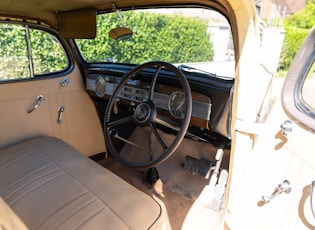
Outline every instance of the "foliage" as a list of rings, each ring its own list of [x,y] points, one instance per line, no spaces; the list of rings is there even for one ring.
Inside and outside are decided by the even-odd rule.
[[[29,76],[29,72],[24,70],[26,69],[23,67],[28,65],[27,53],[25,37],[26,35],[24,27],[6,24],[0,24],[0,42],[1,46],[0,53],[0,80],[7,80],[12,79],[21,78],[25,77],[25,74]]]
[[[41,74],[60,71],[66,67],[68,63],[66,56],[59,43],[53,36],[43,31],[35,29],[30,29],[22,25],[8,24],[2,23],[4,24],[0,24],[0,42],[1,46],[0,53],[0,80],[10,80],[24,78],[31,78],[30,63],[28,52],[32,52],[32,66],[35,74]],[[30,40],[30,46],[27,45],[27,40],[28,35]]]
[[[112,60],[116,62],[135,63],[139,64],[148,61],[157,60],[161,60],[173,63],[194,62],[211,61],[213,57],[213,47],[210,41],[210,35],[207,31],[207,22],[195,19],[178,16],[174,16],[152,13],[136,12],[132,11],[123,13],[124,20],[134,32],[134,36],[130,40],[124,41],[115,41],[109,38],[108,31],[113,28],[117,27],[120,23],[116,14],[98,15],[98,33],[96,38],[92,40],[77,40],[84,57],[90,62],[97,61],[105,61]]]
[[[280,59],[279,68],[281,69],[285,69],[287,70],[290,66],[292,62],[294,57],[302,43],[305,38],[309,32],[309,29],[305,29],[294,27],[290,26],[286,27],[286,33],[281,55]]]
[[[118,42],[109,38],[108,31],[113,28],[121,25],[116,13],[101,15],[98,16],[98,33],[96,39],[86,40],[77,40],[83,54],[89,62],[97,61],[110,61],[130,63],[142,63],[150,60],[162,60],[173,63],[194,62],[211,61],[213,57],[213,47],[210,41],[210,35],[207,31],[207,22],[196,19],[150,13],[137,13],[133,11],[123,13],[124,19],[134,31],[134,35],[131,40]],[[34,71],[35,75],[61,71],[68,65],[68,60],[58,40],[50,34],[44,31],[17,24],[4,23],[0,25],[0,80],[5,80],[25,78],[30,78],[32,68]],[[32,60],[29,59],[29,51],[31,54]],[[26,38],[29,38],[30,43],[29,45]]]
[[[315,19],[314,15],[315,9],[315,0],[310,0],[304,9],[290,16],[285,22],[285,27],[286,33],[283,46],[280,60],[279,67],[281,69],[287,70],[292,62],[293,59],[299,48],[312,27],[315,25]]]
[[[65,54],[61,47],[60,43],[56,38],[51,35],[47,33],[43,33],[43,31],[38,30],[30,30],[30,41],[32,50],[33,66],[35,74],[41,74],[60,71],[67,67],[68,62]]]

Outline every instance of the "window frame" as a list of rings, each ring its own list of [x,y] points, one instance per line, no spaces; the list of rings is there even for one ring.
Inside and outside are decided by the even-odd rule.
[[[55,78],[61,77],[66,75],[70,73],[74,68],[74,60],[71,54],[70,48],[66,40],[61,38],[56,30],[49,27],[45,26],[39,22],[34,23],[21,21],[10,20],[6,21],[2,20],[0,22],[2,24],[7,24],[20,25],[25,27],[27,34],[25,40],[27,47],[27,56],[29,65],[31,66],[30,71],[30,76],[27,78],[12,79],[4,80],[0,80],[0,84],[1,84],[30,81],[35,80],[39,80]],[[33,61],[33,57],[31,54],[30,47],[31,49],[29,30],[31,29],[40,30],[49,34],[55,37],[58,41],[64,52],[64,54],[68,63],[66,67],[60,71],[38,74],[34,73]]]
[[[297,81],[294,94],[297,108],[307,115],[315,119],[315,109],[310,106],[303,98],[302,92],[305,81],[312,66],[315,65],[315,46],[314,46],[310,55],[306,61],[306,64],[303,69]]]
[[[144,7],[129,9],[125,9],[121,11],[134,11],[149,10],[147,11],[154,10],[160,10],[167,9],[165,10],[180,9],[188,9],[205,10],[210,12],[212,11],[224,18],[229,28],[229,39],[233,39],[226,45],[232,46],[233,54],[233,61],[236,62],[235,56],[236,50],[235,46],[235,42],[233,38],[233,30],[231,23],[228,17],[221,11],[215,8],[201,6],[195,5],[176,5],[176,7],[172,6],[167,6],[163,7],[159,6],[155,7],[150,7],[148,8]],[[111,61],[109,57],[108,60],[101,61],[103,60],[101,60],[91,61],[87,60],[80,47],[77,40],[80,40],[78,39],[73,39],[75,44],[78,55],[80,58],[80,62],[84,65],[91,65],[104,63],[109,64],[113,64],[118,65],[116,64],[127,65],[136,65],[136,66],[142,63],[144,62],[142,62],[137,64],[131,63],[121,62],[120,60],[116,61]],[[105,12],[100,12],[96,15],[98,16],[102,14],[112,14],[118,17],[115,12],[111,11],[107,12],[103,11]],[[213,41],[211,40],[212,45],[214,46]],[[211,60],[211,62],[215,62],[217,61]],[[235,73],[234,72],[233,77],[235,77]],[[118,20],[118,24],[120,23]]]
[[[304,41],[302,45],[297,53],[294,58],[287,75],[283,85],[282,94],[281,98],[283,107],[288,116],[293,120],[299,125],[308,131],[315,133],[315,110],[313,109],[303,100],[302,93],[303,84],[315,60],[315,26],[314,26]]]

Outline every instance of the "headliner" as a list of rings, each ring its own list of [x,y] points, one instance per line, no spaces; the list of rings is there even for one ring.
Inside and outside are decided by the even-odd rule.
[[[118,0],[114,1],[106,0],[40,0],[0,0],[0,15],[4,16],[10,16],[20,18],[25,18],[43,21],[47,23],[56,27],[57,25],[57,16],[58,12],[73,11],[88,9],[94,9],[98,11],[105,11],[112,10],[112,5],[114,2],[118,9],[138,7],[149,5],[164,5],[187,4],[196,4],[207,5],[211,6],[217,2],[223,2],[227,5],[227,0],[215,1],[212,2],[207,0],[162,0]]]

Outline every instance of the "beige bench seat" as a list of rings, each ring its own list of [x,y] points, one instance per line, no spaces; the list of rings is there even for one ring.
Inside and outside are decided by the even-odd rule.
[[[61,140],[51,137],[41,137],[0,150],[0,195],[3,199],[21,219],[29,229],[147,229],[162,229],[168,226],[168,222],[158,202],[130,185],[111,172],[91,160]]]

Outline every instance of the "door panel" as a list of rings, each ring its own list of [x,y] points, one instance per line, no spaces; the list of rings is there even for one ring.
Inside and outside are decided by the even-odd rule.
[[[240,179],[235,187],[230,190],[229,219],[228,223],[231,229],[302,229],[315,228],[315,218],[311,215],[310,198],[311,181],[315,180],[315,155],[312,148],[306,147],[315,142],[314,136],[297,125],[293,125],[293,131],[287,137],[283,136],[280,126],[284,121],[289,119],[284,112],[282,108],[281,103],[277,101],[274,106],[262,133],[255,140],[253,149],[241,173]],[[274,197],[271,201],[266,203],[262,201],[262,196],[270,196],[278,185],[285,180],[290,182],[292,190],[289,194],[284,192]]]
[[[86,92],[80,72],[76,66],[69,75],[63,77],[40,80],[9,83],[0,84],[0,104],[1,110],[0,115],[1,125],[0,148],[10,145],[19,141],[42,135],[54,136],[62,139],[72,145],[86,155],[91,155],[105,151],[105,146],[102,129],[97,113],[93,104]],[[28,113],[27,111],[34,106],[38,95],[44,95],[44,100],[34,112]],[[58,108],[61,104],[65,109],[62,118],[63,124],[57,123],[58,115]],[[61,81],[65,77],[69,79],[70,83],[62,88]]]
[[[248,119],[238,119],[236,123],[235,140],[234,138],[235,150],[232,160],[233,164],[232,178],[230,188],[229,205],[227,211],[227,225],[232,229],[315,229],[315,218],[312,213],[310,200],[312,184],[315,179],[315,154],[314,150],[315,136],[315,109],[312,103],[315,94],[302,94],[304,89],[308,92],[314,92],[315,86],[314,82],[315,70],[315,49],[314,45],[315,31],[314,27],[295,56],[283,85],[282,94],[278,96],[265,123],[260,124],[248,122]],[[281,187],[284,180],[290,181],[291,191],[288,193],[282,192],[268,202],[262,200],[262,196],[268,196]],[[282,124],[287,121],[291,122],[292,131],[285,133]],[[240,151],[249,146],[253,147],[251,151]],[[244,122],[251,125],[245,126],[236,124]],[[246,164],[240,165],[240,157]],[[256,131],[257,126],[261,131]]]

